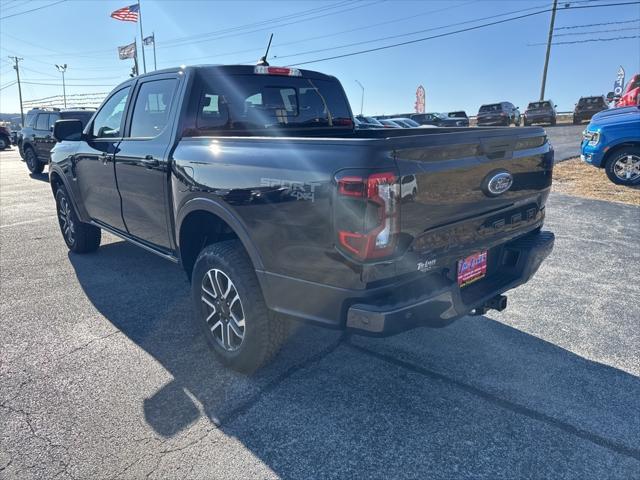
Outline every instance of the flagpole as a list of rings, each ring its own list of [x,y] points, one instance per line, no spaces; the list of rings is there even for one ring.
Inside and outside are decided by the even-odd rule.
[[[154,71],[157,70],[156,57],[156,51],[155,38],[155,34],[156,33],[152,32],[153,44],[153,49],[154,67]]]
[[[137,77],[139,75],[138,58],[137,49],[137,45],[134,51],[134,59],[135,73]],[[134,45],[136,44],[136,40],[134,37]]]
[[[140,4],[140,0],[137,0],[138,9],[139,21],[140,28],[141,42],[142,57],[143,63],[143,68],[145,74],[146,72],[146,64],[143,37],[144,39],[143,33],[142,16]]]

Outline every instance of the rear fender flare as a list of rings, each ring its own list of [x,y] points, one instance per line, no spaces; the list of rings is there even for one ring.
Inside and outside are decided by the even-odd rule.
[[[186,201],[178,211],[176,215],[175,226],[176,224],[175,237],[178,253],[180,250],[180,232],[184,219],[191,213],[195,211],[205,211],[217,216],[226,223],[235,232],[248,254],[252,262],[255,269],[259,271],[264,271],[264,264],[258,250],[253,242],[245,225],[233,212],[228,206],[221,202],[210,198],[198,197]]]

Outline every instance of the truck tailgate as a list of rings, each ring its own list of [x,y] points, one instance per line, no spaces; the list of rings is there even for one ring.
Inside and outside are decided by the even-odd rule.
[[[542,128],[524,128],[470,129],[463,132],[446,133],[390,139],[399,171],[402,204],[400,226],[401,233],[412,242],[412,249],[417,251],[460,250],[479,245],[479,241],[506,237],[515,231],[524,231],[541,218],[551,182],[553,153]],[[502,194],[495,194],[488,190],[487,182],[497,174],[505,171],[512,176],[512,186]]]

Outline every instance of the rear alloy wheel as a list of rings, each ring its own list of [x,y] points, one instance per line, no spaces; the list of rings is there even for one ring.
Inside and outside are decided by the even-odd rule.
[[[640,148],[636,147],[628,147],[616,152],[610,157],[605,166],[606,173],[610,180],[615,183],[620,185],[631,186],[640,185]]]
[[[192,274],[192,296],[196,313],[194,319],[216,357],[226,366],[243,373],[252,373],[271,359],[279,349],[287,334],[287,324],[285,320],[276,317],[270,313],[265,303],[253,265],[239,240],[230,240],[209,245],[202,250],[195,263]]]
[[[94,251],[99,247],[101,239],[101,230],[97,227],[86,223],[80,222],[70,201],[64,187],[59,187],[55,195],[58,220],[61,232],[70,251],[77,253],[86,253]]]
[[[201,286],[201,298],[206,315],[205,321],[210,329],[211,334],[217,343],[223,350],[231,352],[240,348],[244,339],[245,323],[245,315],[241,300],[237,290],[231,279],[221,270],[213,268],[209,270],[203,278]]]
[[[38,160],[36,153],[32,147],[27,147],[24,151],[25,161],[27,165],[28,169],[31,174],[41,174],[44,168],[44,164]]]

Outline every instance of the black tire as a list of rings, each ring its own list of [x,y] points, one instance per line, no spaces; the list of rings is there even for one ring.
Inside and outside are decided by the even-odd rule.
[[[552,118],[550,124],[551,126],[555,126],[557,122],[557,119],[556,118]]]
[[[573,119],[573,124],[576,125],[581,124],[581,120],[578,118],[574,116]]]
[[[24,156],[26,164],[28,169],[31,174],[41,174],[44,168],[44,164],[38,160],[35,150],[30,146],[24,147]]]
[[[634,176],[628,179],[618,176],[616,169],[616,164],[622,163],[627,165],[630,157],[633,164],[640,169],[640,147],[627,146],[614,151],[609,156],[605,165],[605,170],[608,177],[615,184],[627,186],[635,186],[640,185],[640,174],[634,174]]]
[[[525,119],[523,123],[525,127],[529,126],[532,124],[528,123]]]
[[[81,222],[79,220],[72,204],[64,187],[59,187],[55,196],[58,219],[60,229],[66,244],[71,251],[78,254],[93,252],[99,248],[101,240],[101,229],[93,225]]]
[[[9,138],[5,136],[0,136],[0,150],[2,150],[7,149],[11,147],[11,142]]]
[[[195,321],[205,336],[208,344],[218,359],[226,366],[246,374],[252,373],[267,363],[278,351],[287,335],[287,321],[270,313],[265,303],[254,268],[241,243],[237,240],[229,240],[207,246],[200,253],[195,263],[192,274],[192,298],[194,303]],[[242,325],[234,319],[242,315]],[[241,331],[242,339],[234,332]],[[231,283],[231,288],[225,280],[225,276]],[[227,296],[223,295],[222,290],[226,290]]]

